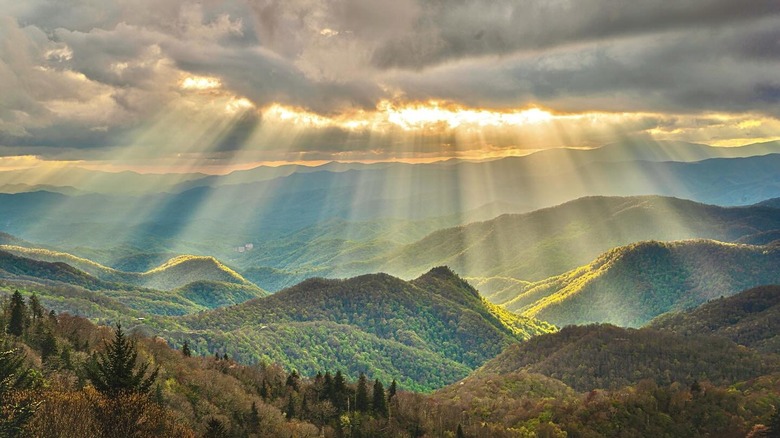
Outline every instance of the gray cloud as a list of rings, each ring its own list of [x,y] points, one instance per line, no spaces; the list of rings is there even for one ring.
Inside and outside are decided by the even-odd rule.
[[[225,92],[248,98],[258,107],[276,102],[327,115],[351,109],[373,109],[381,99],[442,100],[478,107],[514,109],[537,104],[559,111],[599,111],[704,114],[713,112],[762,113],[780,118],[780,3],[776,0],[645,0],[394,0],[112,0],[108,1],[0,0],[0,145],[39,152],[43,148],[75,150],[115,148],[187,97],[177,84],[186,75],[217,76]],[[394,149],[393,136],[331,129],[301,134],[295,151],[346,152],[363,148]],[[264,123],[259,115],[240,120],[215,149],[228,154]],[[452,138],[421,137],[406,149],[432,151]],[[493,145],[511,145],[518,139],[488,132]]]
[[[428,0],[424,3],[423,12],[412,31],[389,40],[377,48],[372,58],[373,64],[381,68],[420,68],[472,56],[504,55],[522,51],[534,51],[563,45],[679,29],[713,28],[718,26],[780,14],[780,3],[774,0],[759,0],[744,2],[729,0],[681,0],[672,2],[661,0],[627,1],[619,0],[562,0],[550,1],[528,0],[479,0],[439,1]]]

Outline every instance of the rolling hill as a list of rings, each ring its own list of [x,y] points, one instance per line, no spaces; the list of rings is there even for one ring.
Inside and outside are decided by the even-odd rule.
[[[512,345],[477,371],[475,375],[507,374],[522,371],[537,373],[560,380],[581,392],[597,389],[612,389],[635,384],[647,378],[659,385],[668,385],[674,382],[690,384],[697,380],[707,380],[718,385],[727,385],[774,372],[780,371],[780,355],[763,355],[722,338],[701,335],[683,336],[671,332],[648,329],[627,329],[604,324],[598,325],[564,327],[560,332],[536,337],[525,342]]]
[[[504,304],[507,309],[548,321],[560,326],[571,324],[607,323],[638,328],[662,313],[695,307],[711,299],[732,295],[751,287],[780,282],[780,247],[742,245],[703,240],[668,242],[647,241],[613,249],[599,257],[593,262],[564,274],[529,285],[521,294]]]
[[[89,261],[65,254],[36,249],[22,253],[43,256],[47,258],[74,260],[97,271],[113,282],[101,279],[61,261],[49,262],[24,257],[5,251],[0,251],[0,278],[10,285],[36,286],[44,298],[59,303],[51,307],[60,310],[72,310],[73,306],[65,303],[71,298],[84,299],[95,302],[86,307],[79,305],[74,308],[86,309],[77,313],[94,318],[105,313],[101,308],[103,300],[95,297],[106,297],[139,312],[160,315],[181,315],[238,303],[266,295],[265,291],[246,281],[238,282],[242,278],[212,258],[202,258],[182,257],[174,259],[152,271],[142,274],[126,273],[109,269]],[[175,287],[171,290],[142,287],[137,284]]]
[[[407,388],[431,389],[459,379],[513,342],[554,330],[550,325],[536,320],[517,316],[487,302],[468,284],[447,268],[436,268],[409,283],[382,273],[342,280],[312,279],[264,298],[254,299],[238,305],[183,317],[178,322],[192,330],[165,335],[177,339],[189,337],[193,346],[200,351],[224,350],[242,362],[273,361],[296,367],[305,374],[324,368],[348,369],[350,375],[365,371],[400,376]]]
[[[737,343],[763,352],[780,353],[780,285],[770,285],[750,289],[733,296],[714,300],[690,311],[665,314],[652,321],[649,326],[654,329],[669,331],[685,335],[698,334],[711,334],[727,338]]]
[[[237,273],[212,257],[184,255],[172,258],[160,265],[143,273],[126,272],[107,267],[87,259],[66,253],[44,249],[5,245],[0,245],[0,250],[22,257],[48,262],[67,264],[87,273],[103,281],[161,290],[173,290],[194,282],[204,281],[225,283],[246,286],[246,290],[256,287]],[[255,297],[265,294],[258,289]]]
[[[504,215],[492,220],[437,231],[414,243],[405,246],[385,257],[364,262],[350,269],[388,272],[403,278],[411,278],[430,267],[445,264],[464,276],[486,279],[493,277],[508,277],[528,281],[537,281],[563,273],[588,263],[596,257],[612,248],[646,240],[674,240],[704,238],[728,242],[764,231],[780,229],[780,215],[776,209],[760,206],[727,208],[702,204],[681,199],[652,196],[631,197],[592,197],[575,200],[558,206],[518,215]]]

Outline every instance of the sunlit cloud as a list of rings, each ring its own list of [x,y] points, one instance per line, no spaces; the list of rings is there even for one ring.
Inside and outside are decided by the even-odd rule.
[[[222,86],[221,82],[218,78],[210,77],[195,77],[191,76],[185,78],[181,83],[180,87],[184,90],[204,90],[217,89]]]

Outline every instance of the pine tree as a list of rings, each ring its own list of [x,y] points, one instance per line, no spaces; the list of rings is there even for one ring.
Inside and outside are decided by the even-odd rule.
[[[191,357],[191,352],[188,340],[185,340],[182,347],[182,354],[186,357]]]
[[[389,403],[396,394],[397,390],[397,383],[395,379],[393,379],[389,388],[387,397],[388,401]]]
[[[20,436],[25,424],[31,420],[37,405],[30,400],[20,402],[9,400],[12,391],[27,389],[33,386],[32,374],[24,366],[24,356],[12,350],[0,352],[0,412],[4,415],[0,416],[0,437],[11,437]]]
[[[253,400],[251,407],[247,420],[248,429],[250,433],[255,433],[259,432],[260,422],[260,416],[255,402]]]
[[[386,400],[384,388],[382,383],[377,378],[374,383],[373,392],[373,397],[372,410],[374,414],[386,418],[388,415],[388,408]]]
[[[203,438],[223,438],[227,437],[227,431],[225,425],[219,420],[215,418],[212,418],[207,422],[206,431]]]
[[[117,324],[114,340],[108,345],[105,353],[99,353],[90,360],[85,367],[85,373],[87,378],[99,392],[109,396],[115,396],[125,393],[148,393],[158,374],[159,368],[154,369],[147,377],[146,373],[150,363],[143,364],[135,370],[136,366],[137,352],[133,343],[125,337],[120,324]]]
[[[336,407],[338,412],[342,412],[345,410],[346,406],[345,400],[346,396],[346,383],[343,375],[339,369],[335,375],[333,385],[333,396],[331,400],[332,404]]]
[[[11,297],[10,306],[10,316],[6,332],[15,336],[22,336],[24,332],[26,324],[26,307],[24,301],[20,292],[17,289]]]
[[[769,438],[780,438],[780,407],[776,407],[774,413],[770,419],[767,426],[766,437]]]
[[[294,418],[296,414],[295,405],[294,394],[290,394],[288,401],[287,407],[285,411],[286,419],[287,417],[288,421]]]
[[[294,392],[299,390],[299,381],[300,377],[295,369],[288,376],[285,383],[286,386],[291,388]]]
[[[58,353],[57,343],[55,337],[50,329],[45,329],[41,337],[40,342],[41,358],[44,363],[51,357],[57,355]]]
[[[459,423],[457,427],[456,436],[456,438],[465,438],[465,435],[462,428],[462,425]]]
[[[367,380],[365,374],[361,373],[360,374],[357,385],[356,393],[355,406],[356,411],[363,412],[367,412],[369,409],[369,404],[367,384]]]
[[[334,386],[333,379],[329,371],[326,371],[323,380],[323,385],[322,392],[320,395],[320,401],[329,400],[333,401],[334,397]]]
[[[43,318],[43,308],[36,294],[33,293],[28,300],[30,311],[34,322],[39,320]]]

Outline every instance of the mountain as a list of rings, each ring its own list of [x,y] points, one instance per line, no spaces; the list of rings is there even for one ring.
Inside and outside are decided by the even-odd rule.
[[[763,201],[755,205],[776,208],[780,208],[780,197],[776,198],[774,198]]]
[[[264,298],[254,299],[238,305],[182,317],[178,322],[191,331],[172,332],[164,336],[174,339],[190,338],[197,351],[209,352],[222,347],[233,357],[243,362],[274,361],[296,368],[308,375],[322,368],[340,368],[352,375],[368,371],[383,378],[394,374],[408,388],[431,389],[458,380],[515,341],[554,330],[551,325],[529,318],[519,317],[485,301],[472,287],[447,268],[436,268],[409,283],[385,274],[366,275],[345,280],[312,279]]]
[[[132,246],[135,252],[166,252],[222,255],[243,242],[262,243],[332,219],[354,222],[394,219],[416,221],[444,217],[454,218],[456,225],[492,213],[543,208],[586,196],[629,196],[653,194],[678,197],[722,205],[746,205],[780,195],[780,154],[743,158],[716,158],[697,162],[607,161],[566,158],[590,151],[548,151],[549,158],[514,157],[491,161],[439,163],[427,165],[393,164],[354,166],[344,171],[334,171],[327,167],[256,182],[196,187],[178,193],[102,194],[72,196],[43,192],[0,195],[0,229],[28,240],[69,250],[77,246],[108,249]],[[470,213],[484,207],[484,213]]]
[[[668,331],[685,335],[698,334],[710,334],[727,338],[737,343],[763,352],[780,353],[780,285],[770,285],[750,289],[733,296],[713,300],[690,311],[665,314],[652,321],[649,326],[654,329]]]
[[[158,266],[143,273],[125,272],[104,266],[90,260],[65,253],[44,249],[4,245],[0,245],[0,250],[20,256],[46,262],[63,263],[74,267],[104,281],[161,290],[173,290],[194,282],[205,281],[235,284],[249,287],[254,286],[242,276],[212,257],[184,255],[175,257]],[[264,294],[258,290],[254,297]]]
[[[655,317],[669,311],[691,308],[718,297],[733,295],[747,288],[765,284],[780,283],[780,247],[770,247],[732,244],[703,240],[670,242],[647,241],[613,249],[599,257],[592,263],[563,274],[527,286],[521,294],[504,304],[507,309],[551,322],[559,326],[600,322],[633,327],[642,326]]]
[[[613,389],[636,384],[645,379],[653,380],[657,385],[668,385],[674,382],[681,382],[689,385],[698,380],[706,380],[718,385],[727,385],[763,375],[780,371],[780,355],[763,355],[722,338],[700,335],[682,336],[671,332],[648,329],[625,329],[606,324],[597,325],[565,327],[556,333],[535,337],[525,342],[512,345],[477,371],[476,375],[504,374],[522,371],[540,374],[560,380],[577,390],[583,392],[599,388]]]
[[[438,265],[445,264],[467,277],[508,277],[529,281],[537,281],[560,274],[588,263],[600,254],[616,247],[646,240],[673,240],[704,238],[728,242],[763,231],[780,229],[780,215],[776,209],[761,207],[745,207],[727,208],[701,204],[681,199],[652,196],[631,197],[597,197],[583,198],[557,206],[519,215],[504,215],[492,220],[437,231],[414,243],[404,246],[387,256],[346,267],[343,269],[378,271],[388,272],[406,278],[416,276],[422,270]]]
[[[77,285],[89,290],[114,289],[119,285],[98,279],[63,262],[51,263],[18,256],[6,251],[0,251],[0,277],[8,279],[33,280],[42,280]]]
[[[135,310],[140,318],[141,312],[156,315],[181,315],[227,305],[232,305],[265,295],[265,291],[246,281],[232,271],[210,258],[181,257],[144,274],[125,273],[102,267],[104,276],[110,280],[101,279],[61,261],[49,262],[24,257],[5,251],[0,251],[0,276],[10,288],[17,287],[33,288],[47,302],[59,311],[65,310],[93,318],[114,314],[119,305]],[[40,250],[32,250],[36,255],[57,254]],[[162,286],[174,289],[152,289],[148,285]],[[93,263],[91,267],[96,271],[101,266]],[[90,266],[87,261],[81,260],[81,265]],[[75,260],[79,260],[73,256],[66,255]]]

